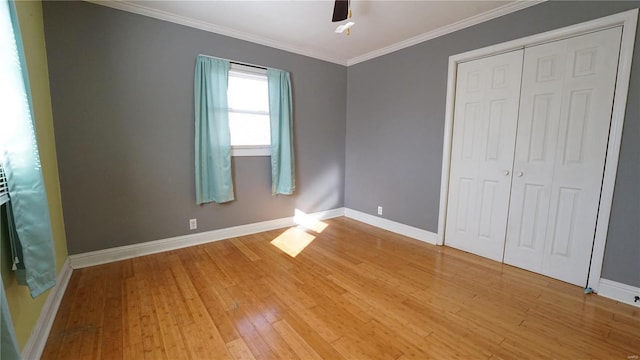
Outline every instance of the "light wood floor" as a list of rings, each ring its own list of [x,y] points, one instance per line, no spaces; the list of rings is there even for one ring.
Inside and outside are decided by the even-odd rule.
[[[74,271],[44,351],[43,359],[151,358],[242,359],[410,359],[500,359],[636,359],[640,352],[640,309],[593,295],[584,295],[580,288],[446,247],[436,247],[380,230],[346,218],[326,220],[327,227],[320,233],[309,231],[307,235],[284,229]],[[311,240],[310,235],[316,238],[294,259],[270,243],[278,237],[278,242]]]

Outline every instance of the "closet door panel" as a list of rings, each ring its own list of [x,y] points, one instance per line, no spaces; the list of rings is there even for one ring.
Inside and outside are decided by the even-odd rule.
[[[525,49],[522,86],[519,114],[510,208],[505,248],[504,262],[518,267],[537,272],[541,271],[548,221],[547,217],[550,204],[558,128],[559,128],[566,58],[566,43],[562,41]]]
[[[567,53],[564,90],[558,134],[558,145],[554,165],[549,224],[542,265],[542,273],[574,284],[584,286],[587,280],[600,198],[611,118],[620,43],[621,39],[621,28],[617,27],[591,34],[573,38],[567,40]]]
[[[621,32],[619,27],[525,49],[523,81],[514,166],[514,174],[504,259],[507,263],[579,285],[585,285],[590,260],[601,187],[609,130]]]
[[[509,201],[509,195],[516,129],[523,50],[512,52],[459,64],[458,69],[452,150],[452,163],[450,179],[445,241],[447,245],[500,261],[502,261]]]

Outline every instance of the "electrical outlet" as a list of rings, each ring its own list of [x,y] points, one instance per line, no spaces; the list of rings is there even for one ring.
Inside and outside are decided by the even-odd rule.
[[[194,230],[197,229],[197,219],[190,219],[189,222],[189,226],[190,230]]]
[[[378,206],[377,209],[377,213],[378,215],[382,215],[383,214],[383,210],[382,206]]]

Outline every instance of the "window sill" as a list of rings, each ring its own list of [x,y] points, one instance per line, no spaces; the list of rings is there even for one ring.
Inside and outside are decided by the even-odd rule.
[[[232,146],[232,151],[231,155],[240,157],[243,156],[271,156],[271,148],[268,144],[264,146]]]

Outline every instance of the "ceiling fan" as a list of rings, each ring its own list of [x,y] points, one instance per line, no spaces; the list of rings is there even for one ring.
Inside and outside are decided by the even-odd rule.
[[[350,7],[350,0],[335,0],[334,9],[332,18],[332,22],[339,22],[347,19],[352,17],[352,13]],[[351,21],[346,23],[338,26],[335,31],[337,33],[341,33],[345,32],[347,36],[350,35],[350,29],[355,23]]]

